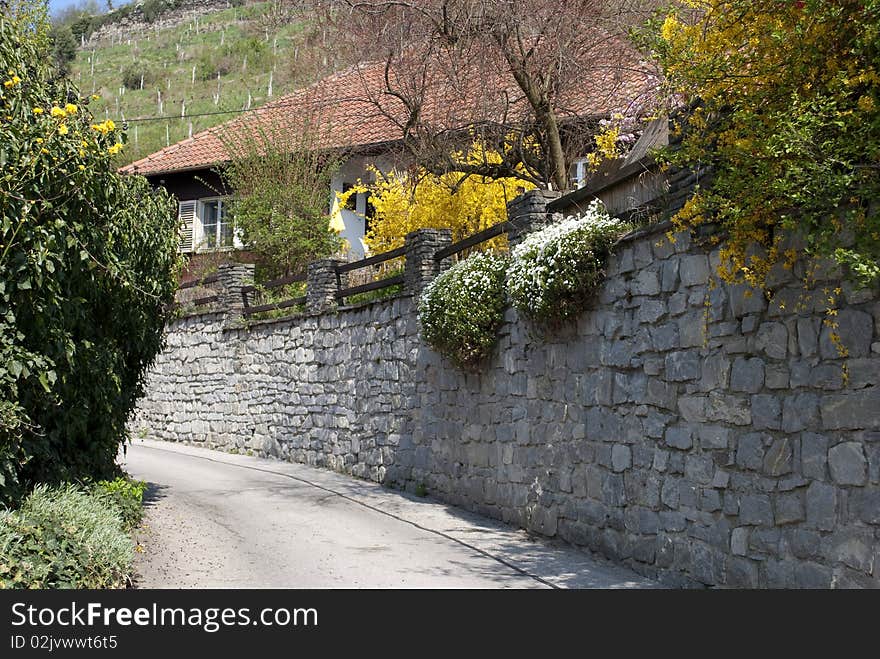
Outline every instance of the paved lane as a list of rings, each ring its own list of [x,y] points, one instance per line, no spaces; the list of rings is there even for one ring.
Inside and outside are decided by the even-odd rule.
[[[650,587],[655,584],[629,571],[592,558],[569,546],[530,539],[524,532],[427,498],[413,497],[373,484],[312,467],[137,439],[122,462],[131,475],[151,483],[145,528],[138,536],[145,552],[138,555],[139,587],[251,587],[354,588],[417,587],[443,588]]]

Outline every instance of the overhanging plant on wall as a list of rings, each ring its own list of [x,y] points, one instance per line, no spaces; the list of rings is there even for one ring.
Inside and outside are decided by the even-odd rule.
[[[559,323],[581,312],[589,299],[589,295],[603,279],[605,262],[613,244],[617,239],[631,229],[630,225],[619,219],[610,217],[600,201],[596,200],[580,215],[563,219],[541,230],[532,233],[513,249],[507,280],[507,286],[512,305],[533,321],[545,324]]]
[[[433,280],[422,294],[419,304],[419,315],[424,340],[433,348],[460,366],[469,366],[479,362],[490,354],[495,345],[503,318],[505,303],[504,281],[509,259],[507,255],[493,252],[474,254],[456,264]]]

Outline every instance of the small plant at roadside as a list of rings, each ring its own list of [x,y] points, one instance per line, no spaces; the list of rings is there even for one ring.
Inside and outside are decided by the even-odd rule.
[[[0,512],[0,588],[120,588],[126,586],[131,569],[134,550],[121,513],[116,505],[108,505],[107,494],[96,489],[88,490],[72,485],[53,487],[38,484],[18,509]],[[129,489],[110,485],[118,493],[123,489]]]
[[[139,525],[143,516],[143,497],[147,487],[146,482],[123,477],[119,477],[113,480],[98,481],[94,487],[94,492],[106,499],[108,503],[119,511],[125,528],[130,531]]]
[[[488,252],[471,255],[434,279],[425,290],[419,302],[419,315],[425,342],[460,366],[472,365],[487,357],[495,346],[499,328],[502,322],[505,303],[504,282],[509,257],[502,254]]]
[[[582,215],[564,219],[527,236],[524,241],[513,249],[507,284],[512,304],[530,319],[546,324],[564,321],[582,311],[589,299],[590,294],[603,279],[605,261],[614,242],[631,228],[628,224],[616,218],[609,217],[600,201],[594,201]]]

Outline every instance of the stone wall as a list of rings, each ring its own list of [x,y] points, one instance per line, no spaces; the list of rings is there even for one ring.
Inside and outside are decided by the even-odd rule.
[[[208,14],[230,8],[233,4],[228,0],[185,0],[176,7],[165,7],[157,18],[151,22],[146,19],[143,10],[143,2],[136,2],[131,8],[126,7],[124,13],[117,9],[118,15],[94,31],[86,41],[83,47],[88,48],[104,42],[119,43],[126,39],[143,38],[145,30],[158,31],[178,26]]]
[[[411,297],[240,327],[221,314],[184,317],[168,325],[168,346],[155,365],[134,426],[155,437],[265,455],[327,467],[412,490],[423,487],[441,499],[589,548],[670,584],[745,587],[880,586],[880,297],[844,285],[837,330],[850,355],[842,360],[824,323],[826,290],[838,287],[833,271],[819,278],[815,291],[805,291],[796,270],[775,273],[773,302],[737,287],[709,284],[718,255],[680,235],[670,243],[662,225],[622,240],[609,266],[607,279],[587,312],[571,325],[551,332],[532,326],[509,310],[495,356],[478,371],[460,371],[419,341],[417,313]]]

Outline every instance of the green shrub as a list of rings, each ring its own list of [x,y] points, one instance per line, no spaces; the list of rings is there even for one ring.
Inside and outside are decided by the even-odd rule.
[[[123,70],[121,82],[126,89],[133,90],[138,90],[142,88],[150,85],[155,79],[154,73],[147,68],[142,64],[131,63]]]
[[[123,477],[119,477],[113,480],[98,481],[93,488],[95,493],[105,498],[111,506],[115,507],[119,511],[125,530],[132,530],[140,524],[143,516],[143,497],[147,486],[146,482]]]
[[[589,295],[603,279],[605,261],[614,241],[628,231],[630,226],[617,218],[610,218],[599,200],[591,204],[583,215],[564,219],[529,235],[513,249],[507,284],[513,306],[534,321],[545,324],[561,322],[581,312],[589,300]]]
[[[115,477],[118,448],[127,436],[126,423],[142,391],[145,374],[162,345],[166,306],[172,303],[176,287],[178,228],[175,207],[166,192],[153,190],[143,177],[117,174],[113,156],[125,145],[125,135],[110,121],[95,121],[75,87],[55,75],[44,3],[0,7],[0,60],[3,64],[0,104],[5,121],[0,122],[0,403],[0,502],[14,502],[35,484]]]
[[[0,588],[120,588],[125,586],[133,561],[133,548],[131,539],[124,527],[121,514],[115,506],[107,505],[106,495],[95,491],[88,492],[71,485],[50,488],[39,484],[17,510],[0,513]]]
[[[425,290],[419,301],[419,314],[424,340],[436,350],[461,366],[472,365],[487,357],[495,346],[498,330],[502,322],[505,303],[504,283],[508,260],[506,255],[490,252],[484,252],[471,255],[434,279]]]
[[[144,19],[147,23],[152,23],[156,21],[165,10],[166,6],[165,2],[162,0],[145,0],[142,6],[142,11]]]

